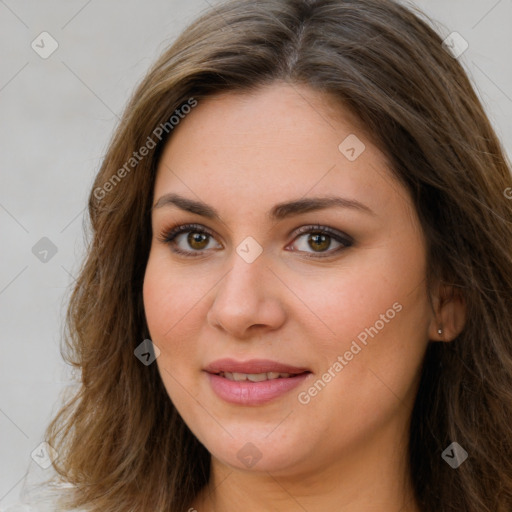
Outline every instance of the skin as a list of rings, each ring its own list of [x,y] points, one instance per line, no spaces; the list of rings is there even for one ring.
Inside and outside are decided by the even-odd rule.
[[[419,512],[412,496],[405,457],[411,410],[418,385],[419,370],[429,340],[448,341],[457,329],[453,304],[446,310],[434,295],[434,309],[429,302],[426,284],[426,248],[422,229],[408,193],[392,175],[388,163],[353,116],[330,97],[303,86],[292,86],[279,82],[250,93],[228,93],[202,100],[174,130],[157,169],[153,205],[162,195],[172,192],[207,203],[219,211],[221,222],[168,205],[152,209],[153,238],[143,288],[146,317],[152,340],[162,351],[156,362],[165,388],[185,422],[212,455],[211,482],[190,506],[199,511],[268,511]],[[268,403],[254,407],[226,403],[213,393],[203,367],[224,356],[240,360],[264,358],[308,368],[312,373],[301,386]],[[327,385],[306,404],[299,403],[298,394],[309,389],[349,348],[363,330],[374,325],[397,302],[402,308],[379,331]],[[303,213],[278,221],[270,221],[265,214],[279,202],[334,194],[359,201],[374,212],[336,207]],[[190,246],[186,233],[178,237],[177,246],[191,253],[204,251],[198,258],[175,254],[159,234],[173,224],[197,223],[215,233],[206,243]],[[311,245],[311,233],[294,234],[299,227],[319,224],[352,236],[354,244],[337,252],[341,244],[331,237],[331,246]],[[355,161],[349,161],[337,146],[350,134],[355,134],[367,147]],[[235,249],[250,235],[264,250],[253,263],[247,263]],[[262,459],[249,468],[236,455],[248,441],[257,447]],[[440,323],[446,328],[443,335],[436,334]]]

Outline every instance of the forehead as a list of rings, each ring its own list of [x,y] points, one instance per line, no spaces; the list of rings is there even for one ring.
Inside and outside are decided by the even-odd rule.
[[[229,206],[258,208],[279,203],[284,197],[292,199],[338,193],[363,200],[373,209],[401,199],[407,201],[406,194],[392,175],[385,157],[369,139],[358,120],[330,96],[312,90],[307,87],[278,83],[247,93],[225,93],[198,101],[198,105],[180,123],[173,132],[160,159],[155,186],[155,200],[162,194],[171,191],[212,200],[220,208]]]

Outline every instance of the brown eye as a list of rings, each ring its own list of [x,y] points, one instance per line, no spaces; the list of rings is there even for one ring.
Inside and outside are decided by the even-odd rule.
[[[331,243],[331,237],[328,235],[317,233],[315,234],[311,234],[308,240],[308,244],[313,250],[318,251],[324,251],[328,249]]]
[[[328,227],[315,225],[317,226],[306,226],[299,228],[296,233],[300,233],[294,240],[293,245],[299,246],[291,250],[306,253],[308,257],[318,258],[327,257],[339,252],[353,245],[354,242],[352,238],[343,233]],[[202,255],[204,251],[212,249],[221,249],[223,246],[217,243],[217,246],[209,247],[210,242],[215,241],[214,235],[209,231],[199,225],[190,224],[186,225],[182,225],[172,228],[160,236],[159,240],[170,245],[173,252],[186,256],[194,257]],[[332,244],[338,244],[336,247],[332,248]]]
[[[191,248],[197,250],[201,250],[206,248],[209,236],[208,234],[197,232],[189,232],[187,238],[187,242]]]
[[[213,234],[208,231],[199,225],[189,224],[187,225],[181,225],[170,229],[162,234],[159,239],[160,241],[170,245],[173,252],[192,257],[202,255],[202,251],[209,249],[208,245],[214,239]],[[218,243],[216,248],[223,248]]]
[[[354,242],[352,238],[343,233],[328,227],[327,226],[303,226],[295,233],[299,233],[292,244],[298,247],[291,250],[307,253],[309,257],[326,257],[352,246]],[[333,243],[338,245],[332,249]]]

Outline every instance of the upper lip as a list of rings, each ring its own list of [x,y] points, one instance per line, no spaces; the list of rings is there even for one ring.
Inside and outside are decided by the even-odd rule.
[[[262,359],[254,359],[246,361],[237,361],[233,359],[226,358],[217,360],[207,365],[207,366],[203,369],[209,373],[231,372],[252,374],[272,372],[296,374],[304,373],[310,371],[306,368],[293,366],[275,361]]]

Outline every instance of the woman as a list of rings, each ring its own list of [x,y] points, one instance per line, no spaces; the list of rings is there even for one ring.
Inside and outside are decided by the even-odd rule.
[[[135,93],[116,132],[89,199],[93,238],[68,311],[68,358],[82,374],[80,389],[47,429],[47,440],[60,454],[53,464],[62,479],[75,486],[61,506],[106,512],[150,511],[321,510],[408,512],[445,511],[506,512],[512,509],[512,288],[510,168],[500,144],[458,60],[443,47],[440,37],[413,13],[391,0],[236,0],[217,6],[189,27],[155,64]]]

